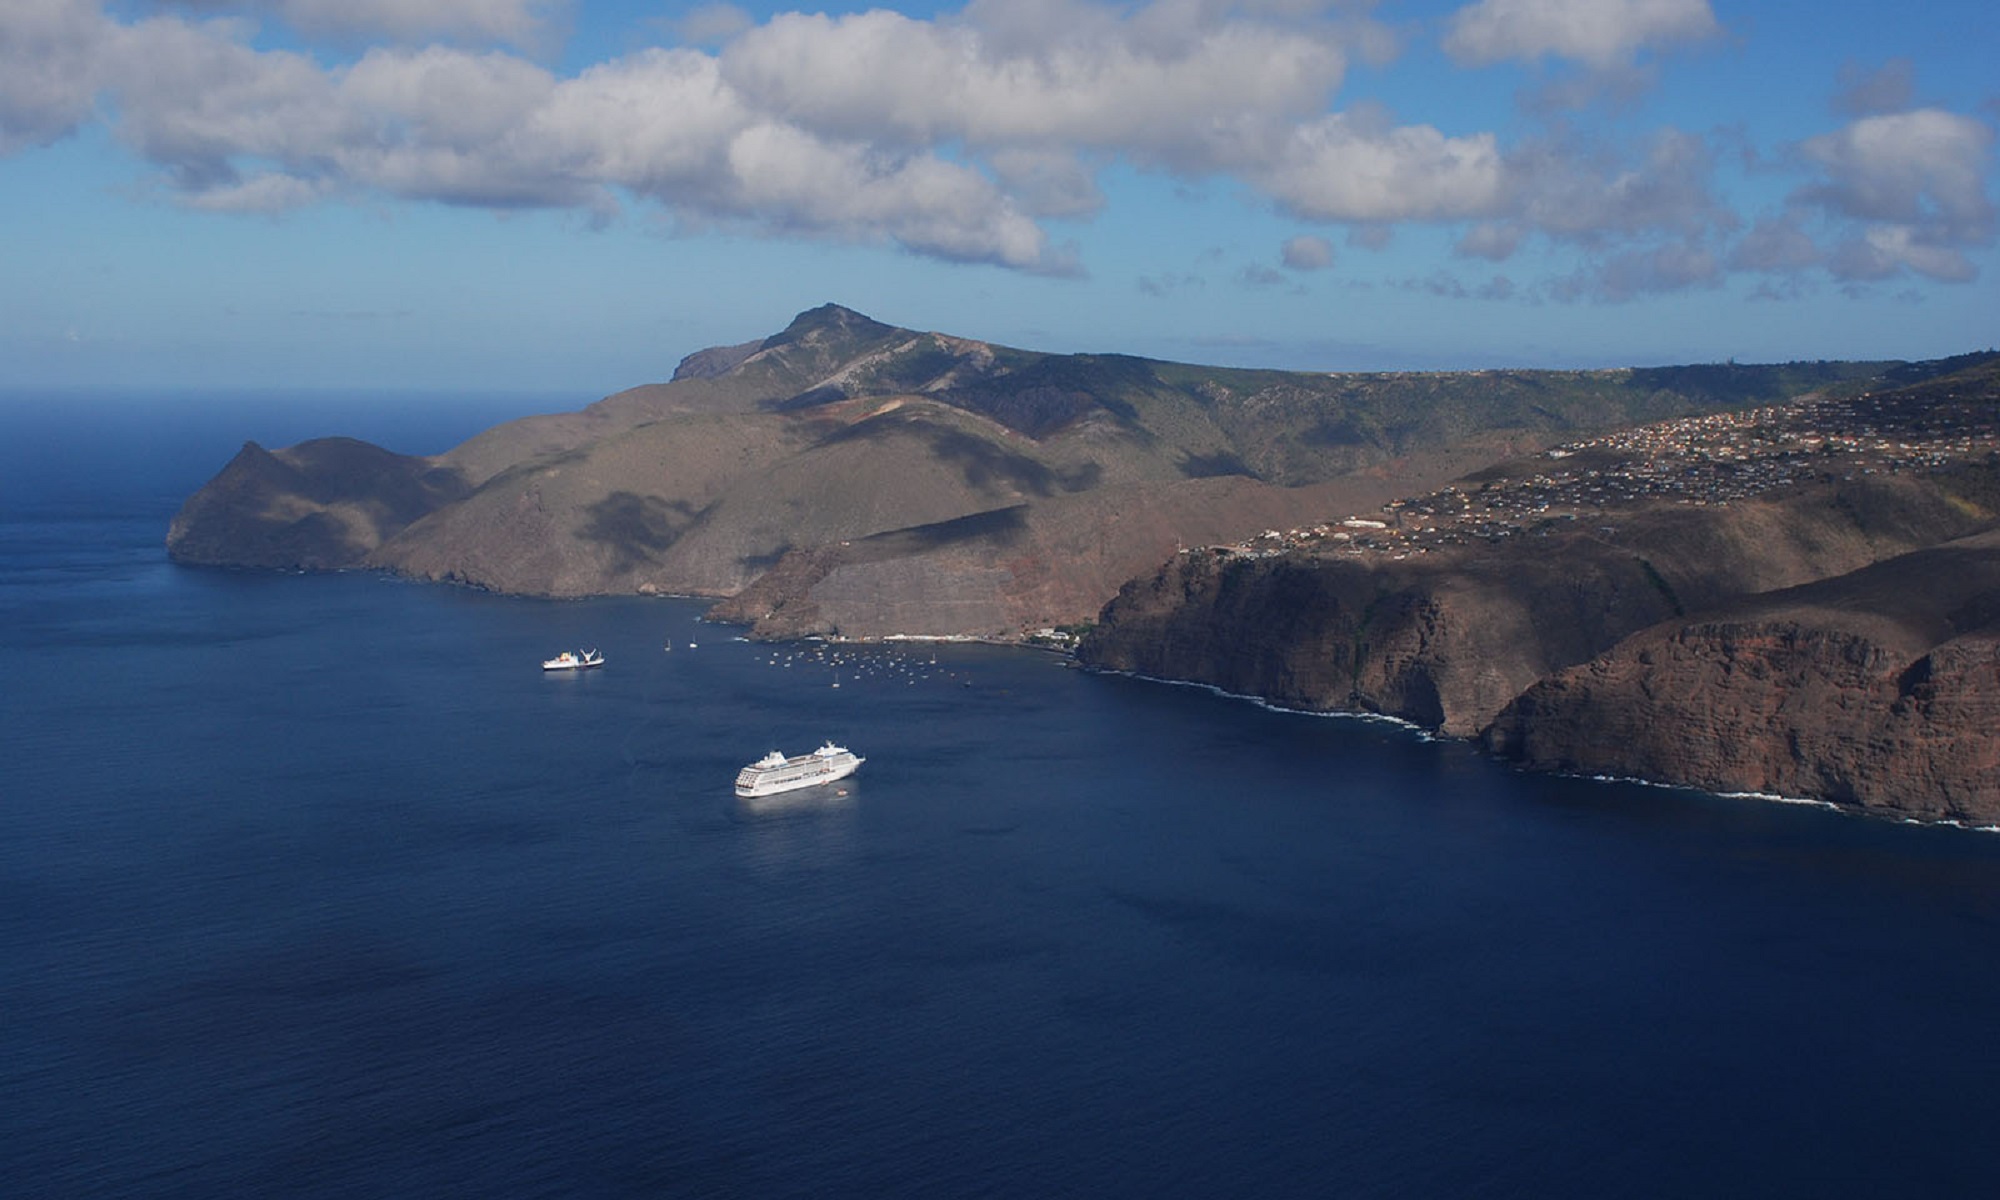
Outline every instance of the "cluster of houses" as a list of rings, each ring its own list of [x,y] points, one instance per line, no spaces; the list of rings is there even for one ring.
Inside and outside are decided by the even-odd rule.
[[[1212,548],[1237,555],[1268,556],[1297,550],[1406,557],[1443,546],[1506,539],[1580,520],[1595,523],[1622,506],[1656,503],[1723,505],[1792,486],[1904,471],[1928,471],[2000,454],[2000,406],[1991,395],[1946,392],[1919,396],[1905,392],[1818,399],[1667,421],[1556,447],[1481,482],[1450,486],[1427,495],[1392,501],[1379,512],[1287,531],[1269,530],[1238,546]]]

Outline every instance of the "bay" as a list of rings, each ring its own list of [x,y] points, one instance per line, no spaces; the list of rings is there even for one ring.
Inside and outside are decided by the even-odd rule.
[[[0,1191],[39,1196],[388,1195],[954,1196],[1983,1195],[1987,1100],[2000,1073],[1988,1017],[2000,995],[2000,838],[1670,789],[1523,775],[1395,726],[1276,712],[1193,689],[1069,670],[1050,655],[966,645],[846,648],[753,646],[680,600],[537,602],[359,574],[300,576],[174,568],[159,545],[175,505],[242,442],[340,431],[430,453],[510,412],[504,406],[171,404],[0,405],[10,457],[0,512],[0,650],[10,665],[0,727]],[[796,753],[830,737],[869,759],[842,786],[749,804],[730,794],[735,769],[773,747]],[[584,645],[606,652],[602,671],[549,677],[539,660]]]

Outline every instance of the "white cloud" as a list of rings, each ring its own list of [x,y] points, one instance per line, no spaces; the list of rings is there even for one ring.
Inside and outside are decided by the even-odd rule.
[[[0,156],[66,136],[91,115],[102,79],[104,47],[117,28],[103,18],[96,3],[83,0],[7,0],[8,10],[0,18]]]
[[[207,211],[241,213],[274,213],[305,206],[324,197],[330,191],[326,184],[279,173],[263,173],[206,188],[187,197],[189,206]]]
[[[753,110],[721,78],[717,58],[689,50],[653,50],[603,64],[566,80],[511,54],[444,48],[370,50],[350,65],[328,69],[302,54],[254,49],[230,25],[160,18],[105,28],[92,48],[120,139],[163,170],[161,180],[191,206],[228,211],[276,211],[347,191],[374,189],[398,197],[486,207],[574,207],[597,214],[615,208],[614,189],[656,201],[685,224],[734,224],[764,234],[888,242],[923,255],[1053,273],[1076,271],[1074,253],[1056,248],[1019,203],[979,171],[919,148],[889,148],[818,134]]]
[[[191,191],[236,184],[239,162],[246,159],[303,160],[360,132],[352,117],[337,104],[331,78],[308,57],[290,52],[261,52],[229,39],[218,27],[158,19],[119,29],[106,54],[106,87],[117,110],[116,134],[149,160],[169,168],[179,186]]]
[[[692,51],[655,49],[591,68],[556,88],[547,106],[537,109],[516,136],[523,148],[545,162],[544,170],[567,178],[620,186],[657,199],[679,199],[697,209],[725,202],[730,189],[726,175],[729,142],[759,120],[720,80],[714,58]]]
[[[1882,224],[1870,227],[1861,236],[1836,247],[1829,265],[1835,278],[1844,281],[1874,281],[1895,277],[1905,269],[1946,282],[1966,282],[1976,277],[1978,271],[1960,249],[1927,241],[1922,232],[1909,226]]]
[[[1844,105],[1871,114],[1796,147],[1785,165],[1810,176],[1785,209],[1730,244],[1741,222],[1716,193],[1713,139],[1664,128],[1639,143],[1593,141],[1566,117],[1551,135],[1503,145],[1496,133],[1401,121],[1368,104],[1332,109],[1351,55],[1381,55],[1392,37],[1371,19],[1367,0],[1162,0],[1130,7],[1078,0],[977,0],[962,12],[924,21],[881,9],[847,16],[781,14],[756,27],[733,5],[709,5],[688,15],[721,49],[649,48],[564,75],[494,44],[539,38],[569,6],[528,0],[134,0],[116,12],[167,12],[144,19],[107,18],[100,0],[0,0],[0,154],[23,152],[97,120],[157,171],[160,189],[193,207],[268,212],[359,194],[492,208],[572,208],[603,221],[636,199],[678,226],[895,245],[919,255],[1058,274],[1080,270],[1074,249],[1055,246],[1040,221],[1089,217],[1107,204],[1098,179],[1111,166],[1170,175],[1185,186],[1234,183],[1291,219],[1346,225],[1349,246],[1381,248],[1402,223],[1444,225],[1459,255],[1502,262],[1539,240],[1586,264],[1562,286],[1574,297],[1613,298],[1714,282],[1722,268],[1785,275],[1821,268],[1854,281],[1912,272],[1946,280],[1970,277],[1969,250],[1993,244],[1992,129],[1983,121],[1934,109],[1873,113],[1910,90],[1904,66],[1846,73]],[[1459,12],[1447,43],[1462,60],[1564,56],[1591,66],[1589,95],[1649,70],[1641,51],[1717,32],[1708,4],[1694,0],[1484,0]],[[260,15],[299,31],[405,39],[371,49],[268,49],[251,21],[190,19],[190,11]],[[1305,234],[1284,244],[1282,264],[1303,271],[1332,263],[1332,242]],[[415,45],[433,33],[481,45]],[[1165,275],[1141,286],[1193,286]]]
[[[1027,5],[975,5],[957,22],[925,22],[880,9],[842,18],[785,13],[736,40],[722,54],[724,78],[757,108],[828,136],[896,140],[915,145],[958,140],[980,149],[1060,147],[1118,153],[1146,165],[1194,173],[1224,170],[1267,153],[1287,122],[1321,112],[1345,72],[1344,54],[1328,32],[1201,19],[1201,5],[1157,4],[1126,20],[1099,6],[1045,0]]]
[[[1410,220],[1449,220],[1481,216],[1493,211],[1502,199],[1506,170],[1492,134],[1453,138],[1429,126],[1375,127],[1375,122],[1336,114],[1294,126],[1273,162],[1251,166],[1245,173],[1289,212],[1308,219],[1363,222]]]
[[[1978,120],[1936,109],[1864,117],[1831,134],[1812,138],[1800,145],[1802,156],[1825,171],[1826,181],[1803,191],[1801,198],[1852,218],[1930,225],[1946,236],[1973,240],[1992,237],[1994,206],[1985,191],[1985,178],[1992,169],[1993,130]]]
[[[392,129],[409,141],[464,150],[487,146],[508,136],[549,104],[558,84],[550,73],[520,59],[500,53],[472,54],[435,47],[419,51],[373,50],[337,77],[340,103],[378,128]]]
[[[1016,149],[1002,148],[987,155],[987,163],[1006,191],[1033,216],[1075,218],[1093,214],[1103,207],[1104,197],[1097,184],[1094,171],[1074,154],[1056,150]]]
[[[1561,239],[1592,245],[1615,236],[1644,236],[1659,233],[1694,235],[1712,226],[1733,227],[1736,219],[1712,192],[1713,154],[1704,139],[1673,130],[1654,133],[1637,162],[1628,162],[1614,149],[1558,142],[1533,143],[1518,150],[1508,161],[1508,187],[1514,213],[1537,229]]]
[[[927,156],[888,160],[863,147],[824,142],[787,125],[761,124],[734,138],[728,150],[732,181],[740,190],[739,205],[745,212],[785,228],[812,233],[831,233],[862,240],[883,235],[914,251],[952,260],[992,262],[1012,267],[1063,273],[1074,265],[1049,253],[1044,233],[974,171]]]
[[[1863,117],[1834,132],[1807,140],[1799,148],[1800,157],[1820,170],[1823,178],[1794,192],[1792,202],[1859,229],[1835,248],[1827,265],[1837,279],[1880,280],[1906,269],[1941,281],[1962,282],[1977,276],[1966,251],[1994,244],[1997,212],[1985,186],[1993,167],[1993,129],[1976,119],[1935,109],[1920,110]]]
[[[1570,58],[1596,68],[1612,68],[1631,61],[1640,48],[1701,40],[1717,35],[1719,28],[1707,0],[1481,0],[1455,13],[1443,44],[1447,52],[1459,62],[1482,64],[1508,59],[1537,60],[1546,57]]]
[[[1547,294],[1562,300],[1622,301],[1643,294],[1712,286],[1720,282],[1725,268],[1718,247],[1741,226],[1738,216],[1714,193],[1714,150],[1704,138],[1669,129],[1655,132],[1634,156],[1619,148],[1570,139],[1536,141],[1516,149],[1507,159],[1506,196],[1491,217],[1468,225],[1453,248],[1457,256],[1507,261],[1535,236],[1583,252],[1582,266],[1549,285]]]

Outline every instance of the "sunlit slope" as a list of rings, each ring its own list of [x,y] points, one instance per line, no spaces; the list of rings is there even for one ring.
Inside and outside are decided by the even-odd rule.
[[[949,613],[981,611],[981,632],[1015,623],[1087,619],[1129,574],[1149,569],[1178,545],[1242,538],[1270,526],[1339,516],[1344,499],[1423,489],[1491,461],[1643,419],[1759,403],[1879,377],[1882,366],[1840,364],[1607,371],[1352,375],[1218,369],[1111,355],[1053,355],[886,325],[833,304],[804,313],[772,338],[691,354],[669,382],[625,390],[578,411],[509,421],[432,460],[408,460],[395,473],[432,480],[431,487],[374,498],[354,455],[323,457],[278,470],[263,462],[236,462],[189,503],[168,544],[181,559],[315,567],[372,566],[514,592],[560,596],[644,592],[733,595],[790,555],[908,530],[980,529],[978,537],[906,535],[893,553],[819,572],[790,570],[770,582],[808,589],[771,606],[801,613],[816,604],[850,625],[951,624]],[[905,604],[897,578],[929,599]]]

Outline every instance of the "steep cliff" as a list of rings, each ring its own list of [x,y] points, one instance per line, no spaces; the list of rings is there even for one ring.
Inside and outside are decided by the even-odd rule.
[[[1916,817],[1990,823],[2000,819],[2000,533],[1991,532],[1895,558],[1843,577],[1743,600],[1690,622],[1672,621],[1645,630],[1591,661],[1563,670],[1529,688],[1498,715],[1481,740],[1495,754],[1530,767],[1674,781],[1710,789],[1806,797]]]
[[[1457,736],[1476,735],[1516,696],[1545,676],[1591,659],[1647,625],[1746,595],[1825,578],[1981,528],[1993,518],[1932,479],[1870,477],[1787,492],[1778,498],[1723,507],[1664,506],[1620,513],[1616,527],[1566,524],[1526,535],[1402,556],[1301,553],[1272,555],[1206,550],[1179,555],[1153,576],[1126,584],[1078,652],[1088,665],[1205,683],[1304,709],[1378,712]]]

